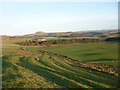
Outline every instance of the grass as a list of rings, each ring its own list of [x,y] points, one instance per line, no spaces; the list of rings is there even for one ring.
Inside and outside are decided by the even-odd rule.
[[[100,64],[104,64],[116,66],[120,65],[120,62],[116,62],[112,61],[114,62],[97,62]]]
[[[99,61],[103,60],[103,61],[107,60],[112,61],[110,60],[114,61],[112,60],[117,61],[118,59],[118,50],[117,43],[104,43],[100,42],[102,43],[87,43],[89,44],[84,43],[80,43],[68,45],[54,45],[50,47],[46,47],[40,48],[32,47],[30,48],[28,47],[25,49],[30,50],[38,50],[38,49],[50,52],[61,54],[72,58],[80,61]]]
[[[118,77],[116,76],[94,70],[91,70],[86,68],[78,67],[78,65],[73,62],[69,61],[65,58],[60,57],[58,56],[46,54],[39,51],[40,50],[44,50],[46,51],[60,54],[65,55],[74,59],[75,59],[88,62],[93,60],[96,61],[100,62],[102,60],[106,60],[110,61],[117,60],[117,51],[116,53],[117,48],[117,44],[115,43],[108,44],[106,43],[99,43],[82,44],[60,45],[54,45],[50,47],[46,47],[42,48],[38,47],[25,47],[25,50],[20,50],[20,46],[16,46],[15,42],[19,40],[14,40],[4,41],[3,40],[3,44],[2,61],[2,68],[3,66],[2,73],[2,78],[3,76],[2,82],[3,88],[113,88],[117,87],[117,83]],[[39,61],[35,60],[36,57],[39,58]]]

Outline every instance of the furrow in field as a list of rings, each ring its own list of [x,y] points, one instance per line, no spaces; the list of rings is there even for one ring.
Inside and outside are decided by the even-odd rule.
[[[47,67],[47,68],[51,67],[52,69],[51,64],[55,66],[55,69],[58,68],[57,71],[59,68],[59,71],[63,71],[61,72],[65,71],[71,74],[74,74],[75,77],[73,78],[76,78],[77,74],[78,73],[72,72],[69,70],[65,68],[62,68],[62,66],[57,65],[51,62],[50,62],[51,58],[50,60],[48,59],[50,57],[44,58],[43,63],[44,61],[44,63]],[[82,78],[80,78],[80,75],[79,78],[76,79],[81,79],[80,81],[85,81],[85,83],[89,82],[97,85],[98,87],[98,85],[102,87],[103,85],[104,84],[100,83],[93,81],[92,83],[92,80],[87,79],[89,80]],[[109,85],[105,85],[104,83],[105,88],[106,87],[111,87]],[[66,63],[65,66],[67,66],[68,68],[72,68],[74,67],[69,67]],[[62,60],[62,64],[64,67],[64,62]],[[50,63],[48,65],[48,63],[49,61]],[[46,61],[47,63],[47,64],[45,63]],[[46,56],[47,56],[47,55],[46,54]],[[57,59],[56,60],[57,62]],[[60,61],[60,60],[59,59],[59,61]],[[58,63],[59,63],[59,62],[58,61]],[[83,72],[84,72],[84,71],[83,70]],[[58,71],[58,73],[59,73],[59,72]],[[64,76],[65,76],[65,75],[64,74]],[[91,85],[92,85],[92,84],[91,83]],[[94,84],[94,86],[95,86],[95,85]]]
[[[42,76],[47,79],[51,80],[51,77],[55,78],[53,80],[53,82],[59,85],[60,83],[60,87],[62,85],[64,87],[66,87],[66,85],[65,86],[63,82],[67,82],[65,83],[68,84],[67,86],[71,87],[75,86],[73,87],[81,87],[86,88],[84,87],[89,87],[89,86],[81,84],[77,84],[79,83],[75,81],[73,83],[73,80],[67,78],[63,80],[61,79],[62,77],[62,75],[57,74],[55,71],[51,70],[47,67],[43,67],[39,65],[38,67],[38,65],[34,65],[33,63],[26,61],[28,60],[24,60],[20,62],[24,62],[22,64],[23,67],[32,71],[35,73],[36,73],[41,76]],[[24,64],[26,65],[23,65]]]
[[[90,81],[90,82],[93,82],[95,84],[103,86],[104,85],[105,87],[110,87],[110,85],[104,84],[103,83],[95,82],[95,76],[97,78],[106,80],[105,79],[108,81],[110,78],[107,79],[103,77],[102,76],[96,75],[91,73],[91,72],[87,71],[85,69],[83,70],[80,68],[80,70],[76,70],[75,66],[74,67],[71,67],[68,65],[66,63],[64,64],[63,60],[62,62],[60,62],[61,63],[61,65],[64,65],[64,67],[66,70],[68,70],[68,71],[74,71],[72,73],[74,73],[75,76],[78,76],[79,78],[83,79],[83,80]],[[94,78],[94,81],[90,80],[90,77],[93,77]],[[85,76],[87,76],[87,77],[85,77],[80,74],[83,74],[84,73],[84,74],[87,74]],[[57,58],[56,60],[61,61],[61,58],[60,58],[59,59]],[[85,79],[85,78],[89,78],[89,79]],[[107,75],[107,77],[109,76]],[[90,77],[88,77],[89,75]],[[76,72],[76,71],[78,71]],[[57,67],[57,66],[56,66]],[[61,67],[61,66],[60,66]],[[69,70],[68,69],[69,69]],[[83,77],[84,77],[84,78]],[[114,81],[115,81],[115,80]]]
[[[32,52],[29,56],[29,51],[27,55],[28,56],[26,56],[15,55],[7,57],[4,60],[12,64],[15,69],[15,71],[12,67],[14,74],[15,72],[16,78],[14,78],[12,79],[18,81],[18,83],[16,85],[20,82],[23,87],[23,84],[26,83],[24,86],[25,87],[33,86],[36,87],[48,87],[46,88],[55,87],[78,87],[82,88],[101,87],[105,88],[116,87],[116,85],[110,83],[110,82],[114,83],[116,78],[114,76],[105,74],[106,73],[99,72],[92,70],[88,70],[87,68],[83,68],[76,66],[73,62],[65,60],[63,60],[65,59],[58,56],[52,55],[51,55],[43,53],[38,54],[38,51],[37,53],[32,55]],[[39,59],[39,61],[37,61],[36,62],[35,57],[38,57]],[[111,78],[107,77],[110,76]],[[15,83],[16,82],[12,83],[15,84]],[[63,84],[66,83],[66,85]],[[8,82],[3,82],[6,83]],[[90,71],[92,72],[89,72]],[[18,75],[20,76],[17,76]]]
[[[30,70],[20,66],[19,64],[18,66],[19,60],[20,58],[17,56],[14,56],[10,57],[8,58],[10,59],[4,60],[3,64],[4,62],[4,65],[6,60],[6,63],[10,63],[11,66],[10,68],[14,72],[9,72],[8,71],[9,75],[6,75],[7,73],[3,76],[3,80],[7,77],[8,78],[10,78],[6,81],[4,81],[2,82],[7,84],[5,85],[8,85],[8,87],[15,87],[26,88],[30,88],[34,87],[37,88],[44,87],[48,88],[61,87],[57,85],[58,84],[53,83],[50,81],[46,81],[46,79],[44,79],[44,77],[38,75]],[[11,78],[10,74],[11,75],[14,75],[15,78]],[[13,62],[14,60],[18,63]],[[9,60],[11,60],[11,64],[10,62]],[[16,70],[14,69],[14,68],[16,68]],[[9,79],[9,82],[6,82],[8,81]],[[15,67],[13,68],[11,68],[12,67]]]
[[[75,63],[80,64],[79,67],[86,68],[93,69],[97,71],[102,72],[109,74],[111,74],[117,76],[118,76],[118,68],[116,67],[112,68],[114,67],[109,65],[99,64],[95,65],[95,62],[94,64],[87,62],[88,63],[77,61],[79,60],[75,60],[63,55],[58,54],[45,51],[40,50],[40,52],[44,53],[45,54],[56,56],[58,56],[62,58],[65,58],[69,61],[71,61]],[[107,67],[106,68],[106,66],[107,66]],[[104,67],[104,68],[103,69],[103,67]],[[114,68],[115,68],[115,69],[114,70]]]

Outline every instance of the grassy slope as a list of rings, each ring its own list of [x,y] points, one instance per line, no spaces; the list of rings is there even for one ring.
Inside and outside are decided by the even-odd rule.
[[[46,51],[60,54],[65,55],[74,59],[82,61],[101,61],[110,60],[108,61],[113,60],[118,60],[118,48],[117,43],[91,43],[87,44],[81,43],[77,43],[79,44],[73,44],[64,46],[56,45],[51,46],[53,47],[39,48],[34,48],[36,47],[30,48],[28,46],[27,50],[33,49],[36,50],[34,49],[38,50],[39,49],[44,50]]]
[[[97,63],[104,64],[116,66],[120,65],[120,62],[116,62],[112,61],[114,62],[99,62]]]
[[[3,71],[3,87],[10,87],[14,88],[18,87],[23,88],[29,88],[27,87],[38,88],[43,87],[47,88],[66,87],[73,87],[86,88],[97,87],[97,88],[101,87],[106,88],[113,87],[117,87],[117,77],[113,75],[111,75],[104,73],[78,67],[73,63],[68,61],[63,58],[57,57],[58,56],[53,56],[46,54],[44,54],[38,51],[41,48],[33,47],[29,47],[24,51],[20,50],[19,46],[15,46],[11,44],[15,41],[10,41],[10,44],[5,46],[3,46],[3,68],[2,73]],[[38,61],[35,60],[35,57],[39,57],[40,60]],[[62,47],[60,48],[64,48],[62,53],[66,54],[64,49],[66,48]],[[82,49],[82,47],[79,49],[83,50],[86,48]],[[52,48],[55,48],[59,46],[56,46]],[[73,49],[74,51],[74,47],[72,45]],[[86,60],[87,60],[87,58],[83,59]],[[49,50],[51,49],[47,49],[45,50]],[[75,55],[70,54],[73,56]],[[111,57],[115,57],[115,54],[114,56]],[[80,55],[82,53],[81,51]],[[117,58],[112,58],[115,59]]]

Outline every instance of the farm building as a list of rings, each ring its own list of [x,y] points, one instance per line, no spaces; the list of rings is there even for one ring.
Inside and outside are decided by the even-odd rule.
[[[38,39],[38,41],[46,41],[46,39]]]

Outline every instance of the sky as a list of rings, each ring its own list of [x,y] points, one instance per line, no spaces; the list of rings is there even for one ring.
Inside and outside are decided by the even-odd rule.
[[[0,34],[3,35],[21,35],[34,33],[39,31],[48,32],[60,32],[75,31],[94,30],[113,29],[117,29],[118,27],[118,3],[116,2],[3,2],[2,1],[0,11],[1,9],[1,29]]]

